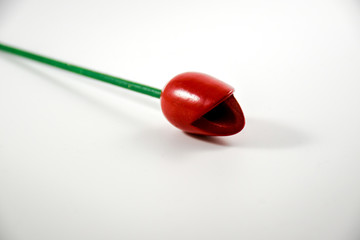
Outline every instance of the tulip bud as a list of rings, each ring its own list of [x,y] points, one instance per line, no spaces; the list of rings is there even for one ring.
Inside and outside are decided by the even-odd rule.
[[[202,73],[190,72],[186,72],[178,75],[168,82],[161,94],[160,98],[162,111],[169,122],[178,128],[186,132],[196,134],[212,136],[224,136],[236,134],[242,130],[245,124],[245,119],[241,108],[233,95],[234,89],[225,83],[211,76]]]

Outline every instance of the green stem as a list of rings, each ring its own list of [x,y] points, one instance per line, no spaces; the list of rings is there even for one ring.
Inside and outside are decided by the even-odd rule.
[[[9,46],[0,43],[0,50],[13,54],[27,58],[50,65],[59,68],[82,75],[105,82],[125,88],[134,91],[151,96],[156,98],[160,98],[161,94],[161,90],[156,88],[130,81],[120,78],[98,72],[67,63],[36,54],[19,49]]]

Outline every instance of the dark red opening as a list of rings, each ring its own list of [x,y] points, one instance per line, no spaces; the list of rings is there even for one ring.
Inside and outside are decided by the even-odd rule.
[[[211,110],[205,114],[200,118],[194,122],[192,125],[204,131],[209,135],[218,136],[223,136],[236,134],[242,130],[245,124],[244,116],[241,108],[237,101],[233,95],[231,96]]]

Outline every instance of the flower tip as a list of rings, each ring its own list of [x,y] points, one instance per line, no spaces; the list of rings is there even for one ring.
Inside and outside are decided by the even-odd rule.
[[[211,136],[226,136],[235,134],[241,131],[245,124],[245,119],[241,108],[233,94],[234,89],[225,83],[206,74],[191,72],[180,74],[173,78],[165,87],[161,95],[161,107],[164,114],[171,124],[186,132],[195,134]]]

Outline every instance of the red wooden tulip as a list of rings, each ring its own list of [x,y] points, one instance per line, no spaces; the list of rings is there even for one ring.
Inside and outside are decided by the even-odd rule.
[[[191,72],[181,74],[173,78],[165,87],[163,91],[149,86],[108,75],[46,57],[6,45],[0,43],[0,50],[27,58],[47,64],[69,71],[89,77],[161,99],[161,107],[164,114],[169,121],[175,126],[186,132],[203,135],[222,136],[230,135],[240,132],[244,126],[245,122],[243,113],[233,94],[234,89],[228,85],[206,74]]]
[[[245,124],[244,116],[240,106],[233,95],[234,88],[215,78],[205,74],[193,72],[186,72],[178,75],[171,80],[165,87],[161,95],[161,107],[164,114],[171,124],[184,131],[195,134],[214,136],[224,136],[236,134],[242,130]]]

